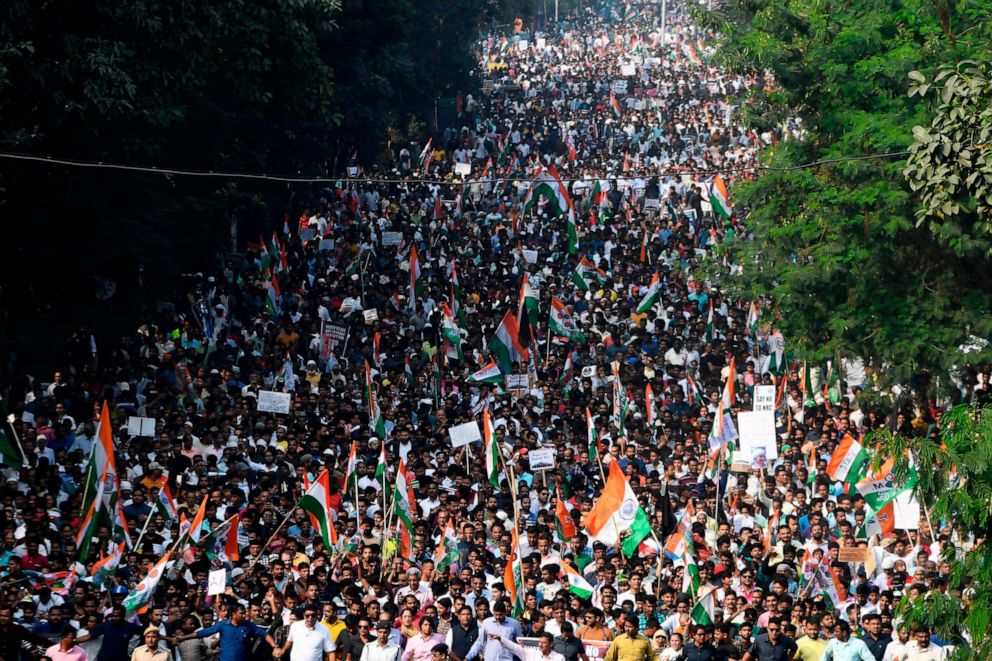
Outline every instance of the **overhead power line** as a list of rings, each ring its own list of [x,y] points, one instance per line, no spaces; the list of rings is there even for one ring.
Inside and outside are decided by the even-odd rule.
[[[82,168],[116,170],[163,175],[255,180],[289,183],[326,183],[351,182],[393,183],[397,184],[420,183],[444,185],[485,184],[500,180],[512,180],[508,176],[491,179],[466,179],[462,181],[417,178],[413,179],[389,178],[308,176],[292,175],[278,175],[238,172],[227,172],[129,165],[25,154],[0,152],[0,158]],[[823,159],[798,165],[783,167],[755,164],[755,165],[694,170],[665,173],[675,175],[708,176],[749,172],[788,172],[812,168],[831,164],[893,158],[908,155],[909,150],[895,152]],[[631,178],[623,175],[609,175],[586,177],[562,177],[562,182],[574,182],[599,180],[614,181]],[[516,181],[527,181],[530,179],[512,179]]]

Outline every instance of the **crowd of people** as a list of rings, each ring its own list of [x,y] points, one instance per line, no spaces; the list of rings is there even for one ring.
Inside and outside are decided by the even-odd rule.
[[[946,548],[972,543],[924,514],[880,535],[862,534],[873,514],[861,493],[830,477],[828,464],[842,442],[883,425],[886,416],[858,405],[865,369],[845,360],[842,380],[787,359],[764,302],[730,300],[711,277],[724,243],[747,239],[746,221],[720,186],[743,179],[761,149],[795,134],[791,124],[761,135],[741,125],[733,100],[739,92],[774,80],[729,74],[708,62],[714,36],[694,26],[684,5],[669,1],[663,32],[661,2],[601,3],[548,30],[489,36],[479,45],[482,92],[459,97],[457,123],[434,135],[427,148],[397,151],[393,167],[322,189],[293,217],[116,342],[80,328],[60,371],[9,383],[2,517],[0,656],[5,661],[42,655],[56,661],[267,659],[362,661],[574,661],[605,656],[608,661],[940,660],[952,648],[925,629],[909,631],[893,614],[900,597],[947,589]],[[729,432],[760,386],[774,386],[776,437],[768,457],[735,457]],[[633,493],[648,525],[633,545],[624,533],[608,544],[589,513],[607,506],[611,477]],[[329,528],[300,503],[304,493],[325,482]],[[941,414],[937,408],[905,413],[899,429],[927,433]],[[473,420],[483,439],[462,434]]]

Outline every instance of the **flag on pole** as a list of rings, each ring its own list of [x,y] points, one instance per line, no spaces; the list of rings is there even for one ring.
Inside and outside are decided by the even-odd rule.
[[[511,616],[517,618],[524,609],[524,598],[523,591],[524,585],[519,546],[519,537],[515,525],[512,531],[512,539],[510,552],[504,570],[504,585],[512,603]]]
[[[498,365],[494,360],[490,360],[490,362],[482,368],[469,376],[465,381],[469,383],[485,383],[489,384],[502,383],[504,379],[503,375]]]
[[[570,511],[566,505],[560,489],[558,488],[556,502],[556,527],[559,537],[563,542],[567,542],[575,536],[576,532],[576,527]]]
[[[575,213],[569,213],[567,224],[568,244],[568,254],[577,254],[579,242],[574,214]]]
[[[448,518],[445,529],[442,534],[436,549],[434,558],[435,570],[439,573],[443,575],[448,568],[456,563],[459,558],[458,541],[452,522],[452,518]]]
[[[606,273],[600,269],[596,268],[587,258],[583,257],[573,272],[570,278],[575,285],[583,291],[588,291],[593,283],[599,286],[605,285],[607,278]]]
[[[716,605],[715,597],[716,587],[711,586],[702,593],[697,600],[690,613],[691,620],[697,624],[702,625],[712,625],[714,621],[714,617]]]
[[[512,363],[527,363],[528,351],[519,344],[519,329],[516,317],[508,310],[488,346],[504,373],[512,373]]]
[[[600,541],[608,547],[615,547],[619,542],[625,555],[632,557],[641,541],[651,532],[650,523],[633,490],[616,461],[611,461],[605,487],[602,493],[591,509],[583,518],[582,522],[593,541]]]
[[[380,480],[384,477],[386,468],[386,457],[385,440],[380,443],[380,452],[378,462],[375,471],[374,476],[376,480]]]
[[[523,205],[525,213],[531,211],[543,195],[548,201],[548,209],[553,217],[568,212],[572,207],[572,201],[554,165],[544,170],[538,171],[525,196]]]
[[[612,115],[613,114],[614,118],[619,119],[622,115],[621,105],[615,97],[612,90],[609,95],[609,104]]]
[[[12,430],[8,429],[8,415],[4,400],[0,397],[0,459],[5,467],[16,470],[19,470],[23,465],[23,457],[20,451],[16,445],[11,439],[13,434]]]
[[[569,591],[581,599],[587,599],[591,597],[594,591],[593,586],[586,581],[582,575],[571,566],[568,562],[563,560],[561,565],[567,579]]]
[[[655,398],[651,384],[649,382],[645,388],[645,416],[646,424],[650,427],[654,426],[655,422]]]
[[[332,509],[330,503],[331,489],[328,471],[325,469],[313,482],[296,504],[308,514],[315,530],[319,532],[326,550],[335,549],[336,533],[332,532],[334,527],[330,517]]]
[[[590,410],[587,406],[586,410],[587,432],[587,443],[590,460],[595,461],[599,459],[600,451],[597,433]]]
[[[870,460],[868,453],[857,440],[849,434],[844,434],[829,461],[827,467],[827,473],[833,480],[855,484],[863,479]]]
[[[93,566],[90,575],[95,578],[102,579],[113,576],[123,557],[124,543],[122,542],[113,546],[110,554],[106,555],[101,551],[99,560]]]
[[[177,508],[167,482],[160,487],[157,496],[156,503],[156,507],[163,519],[167,522],[177,520],[179,517]]]
[[[420,264],[416,246],[412,245],[410,250],[409,265],[410,278],[409,295],[409,301],[408,305],[411,310],[416,309],[416,299],[422,293],[424,285],[422,278]]]
[[[467,317],[460,303],[462,295],[456,263],[452,258],[451,283],[451,307],[452,313],[464,323],[467,323]]]
[[[407,482],[406,466],[404,460],[400,458],[393,491],[394,510],[397,517],[397,525],[399,536],[399,551],[402,557],[410,559],[412,552],[413,525],[412,510],[413,497]]]
[[[721,175],[716,175],[713,180],[710,187],[710,201],[713,208],[714,214],[729,220],[733,214],[733,209],[729,201],[728,191],[725,183]]]
[[[496,440],[488,406],[483,409],[483,426],[484,450],[487,479],[492,486],[499,489],[499,448]]]
[[[714,331],[714,318],[713,301],[710,297],[709,302],[707,321],[706,323],[705,338],[705,342],[713,342],[715,336]]]
[[[441,334],[444,340],[446,347],[445,356],[453,360],[465,361],[465,357],[462,347],[463,342],[460,331],[455,321],[455,318],[451,310],[446,303],[441,302],[442,319]]]
[[[368,401],[368,410],[370,431],[381,439],[385,439],[385,421],[378,403],[369,365],[367,360],[364,362],[366,382],[366,389]],[[354,445],[352,449],[354,452]]]
[[[556,336],[564,337],[570,341],[580,344],[586,344],[586,338],[579,328],[571,313],[563,302],[557,298],[552,297],[549,323],[551,331]]]
[[[141,580],[122,602],[128,617],[145,612],[150,604],[155,590],[166,570],[169,564],[173,549],[170,549],[148,572],[145,577]]]
[[[348,493],[353,492],[356,487],[357,481],[357,467],[356,442],[352,441],[348,458],[345,468],[344,490]]]
[[[636,314],[643,314],[647,312],[659,301],[661,293],[661,281],[659,273],[657,271],[653,274],[651,282],[644,296],[636,309]]]

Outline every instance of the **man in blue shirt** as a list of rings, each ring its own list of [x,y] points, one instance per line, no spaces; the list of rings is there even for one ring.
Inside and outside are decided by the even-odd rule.
[[[500,640],[505,639],[515,643],[518,637],[522,636],[522,631],[519,623],[515,620],[506,616],[506,604],[502,601],[496,601],[493,605],[493,616],[484,620],[479,630],[477,639],[462,661],[472,661],[484,650],[483,661],[513,661],[513,654],[501,644]]]
[[[77,638],[77,644],[102,636],[102,644],[96,657],[97,661],[117,661],[128,658],[128,648],[131,637],[142,634],[144,627],[125,621],[125,608],[120,605],[115,605],[106,621],[93,629],[86,635]]]
[[[222,620],[209,627],[200,630],[192,634],[180,636],[175,640],[177,644],[193,638],[205,638],[217,633],[221,634],[218,661],[246,661],[252,641],[252,635],[262,637],[274,649],[273,656],[278,657],[280,652],[273,637],[267,633],[266,629],[251,622],[245,622],[245,607],[239,603],[231,607],[230,620]]]

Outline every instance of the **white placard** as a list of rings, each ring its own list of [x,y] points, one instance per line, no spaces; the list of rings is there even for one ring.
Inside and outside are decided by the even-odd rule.
[[[527,263],[532,264],[536,264],[538,260],[538,250],[531,250],[525,249],[522,251],[524,259]]]
[[[753,403],[753,412],[774,412],[774,404],[776,393],[776,387],[773,385],[756,385],[754,388]]]
[[[596,373],[596,367],[592,365],[587,366],[583,366],[581,374],[583,378],[592,378]]]
[[[471,175],[471,165],[468,163],[457,162],[454,167],[454,171],[456,175],[467,176]]]
[[[631,77],[636,75],[636,65],[632,64],[621,65],[620,71],[622,76]]]
[[[546,40],[544,37],[540,37],[536,39],[536,48],[540,50],[544,49],[546,45]]]
[[[645,198],[643,206],[644,210],[661,209],[660,199],[656,198]]]
[[[777,459],[778,455],[775,434],[775,427],[774,414],[767,412],[751,412],[743,411],[738,414],[737,420],[741,451],[747,458],[763,456],[769,461]],[[764,452],[760,452],[762,448]]]
[[[155,428],[156,418],[149,418],[133,416],[128,417],[127,431],[130,436],[141,437],[155,437]]]
[[[319,244],[319,250],[324,251],[333,250],[335,246],[335,243],[333,239],[322,239]]]
[[[506,386],[508,390],[527,390],[529,387],[529,374],[509,374],[505,376],[506,382]]]
[[[531,471],[535,472],[538,471],[552,470],[555,466],[555,448],[544,448],[530,451],[528,457]]]
[[[215,570],[211,570],[208,575],[207,596],[211,596],[223,594],[226,588],[227,576],[226,569],[222,568]]]
[[[364,319],[366,324],[370,324],[378,320],[377,309],[363,310]]]
[[[384,231],[382,234],[382,246],[397,246],[401,244],[403,237],[402,232],[390,231]]]
[[[359,168],[355,166],[348,166],[347,171],[349,177],[354,178],[359,175]]]
[[[288,414],[290,411],[291,395],[287,393],[260,390],[258,396],[257,411],[264,412]]]
[[[449,428],[449,434],[453,448],[461,447],[482,439],[480,428],[476,420]]]
[[[611,86],[611,91],[615,94],[626,94],[628,87],[628,83],[626,79],[612,81]]]
[[[911,490],[898,495],[894,502],[894,508],[895,528],[903,530],[918,530],[921,516],[921,507]]]
[[[519,52],[524,53],[528,49],[529,45],[528,40],[521,39],[517,44]]]

